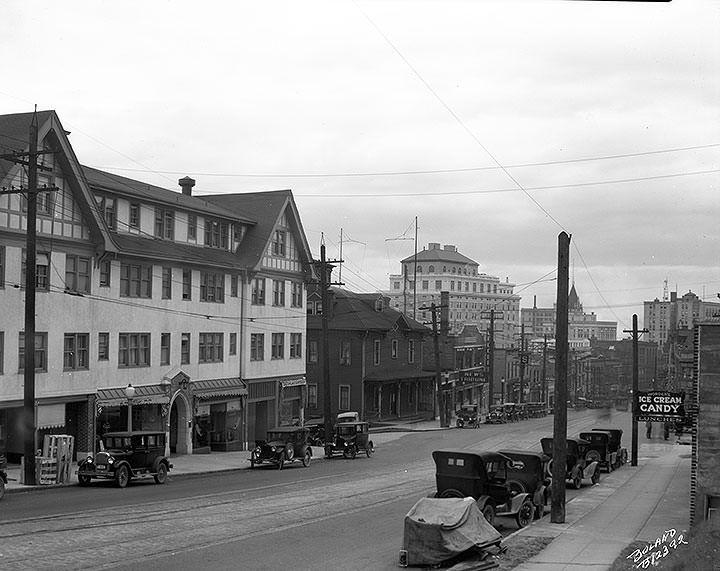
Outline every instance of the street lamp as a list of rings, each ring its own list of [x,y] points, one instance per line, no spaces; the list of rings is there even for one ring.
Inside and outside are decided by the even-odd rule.
[[[501,383],[501,404],[504,404],[505,398],[505,382],[506,382],[504,377],[502,377],[500,381]]]
[[[128,432],[132,432],[132,401],[135,395],[136,389],[129,383],[127,387],[124,389],[124,393],[128,401],[128,407],[127,430]]]

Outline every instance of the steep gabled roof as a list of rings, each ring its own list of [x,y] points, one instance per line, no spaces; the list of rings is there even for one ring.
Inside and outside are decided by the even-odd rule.
[[[208,202],[233,213],[256,221],[255,225],[248,230],[239,247],[236,256],[241,265],[250,269],[258,269],[269,244],[273,238],[273,233],[282,215],[287,212],[287,218],[296,238],[300,255],[304,262],[309,263],[313,260],[291,190],[277,190],[261,192],[212,195],[204,197]]]
[[[427,334],[431,331],[420,323],[408,317],[384,303],[382,311],[377,311],[375,307],[376,302],[381,296],[376,293],[357,293],[339,288],[330,288],[332,293],[333,307],[332,316],[328,323],[329,329],[338,330],[387,332],[396,329],[403,331],[410,331],[423,334]]]
[[[220,208],[214,204],[196,196],[186,195],[179,191],[173,191],[168,189],[96,169],[92,167],[82,166],[83,171],[91,187],[97,191],[105,190],[131,198],[135,198],[151,203],[159,203],[200,214],[206,214],[232,220],[238,220],[247,224],[254,224],[254,220],[240,218],[234,213],[230,213],[224,208]]]

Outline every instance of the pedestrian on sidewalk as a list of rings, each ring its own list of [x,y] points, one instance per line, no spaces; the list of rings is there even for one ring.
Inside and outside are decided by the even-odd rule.
[[[652,422],[648,420],[647,422],[646,420],[646,438],[651,439],[652,437]]]

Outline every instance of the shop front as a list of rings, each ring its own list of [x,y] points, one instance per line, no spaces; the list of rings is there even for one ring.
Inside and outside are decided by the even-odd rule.
[[[159,384],[129,386],[125,387],[99,389],[96,398],[96,420],[95,424],[96,440],[100,439],[106,432],[147,430],[158,431],[163,431],[167,430],[170,399],[170,384]]]
[[[306,400],[306,389],[307,385],[306,378],[304,376],[280,380],[280,405],[279,426],[289,426],[293,425],[300,426],[304,426],[304,411]]]
[[[193,415],[192,450],[194,454],[199,454],[241,450],[245,449],[245,437],[246,431],[245,416],[248,391],[244,382],[239,378],[218,379],[194,381],[190,382],[190,390],[193,397]]]

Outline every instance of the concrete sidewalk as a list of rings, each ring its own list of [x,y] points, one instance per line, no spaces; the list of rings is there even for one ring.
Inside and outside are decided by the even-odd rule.
[[[673,529],[687,537],[689,519],[691,447],[671,442],[656,441],[639,445],[638,466],[632,467],[629,463],[609,474],[603,473],[599,484],[585,489],[566,505],[565,524],[551,524],[549,513],[541,520],[509,537],[505,542],[512,550],[512,540],[517,537],[553,537],[553,541],[541,552],[516,568],[517,571],[578,571],[590,569],[599,571],[608,569],[624,548],[635,541],[653,543],[667,531]],[[632,560],[628,560],[627,568],[632,569]]]
[[[249,451],[239,451],[235,452],[219,452],[208,454],[202,454],[171,456],[170,460],[173,466],[169,475],[171,480],[184,475],[197,474],[243,469],[249,466]],[[371,428],[371,438],[376,448],[382,444],[401,437],[410,432],[436,430],[447,430],[440,427],[438,421],[414,421],[383,425]],[[16,464],[11,464],[7,466],[8,482],[5,493],[44,490],[70,485],[77,485],[77,463],[71,467],[71,477],[69,482],[61,484],[28,486],[20,483],[21,474],[20,465]],[[313,447],[313,462],[325,459],[323,447]]]

